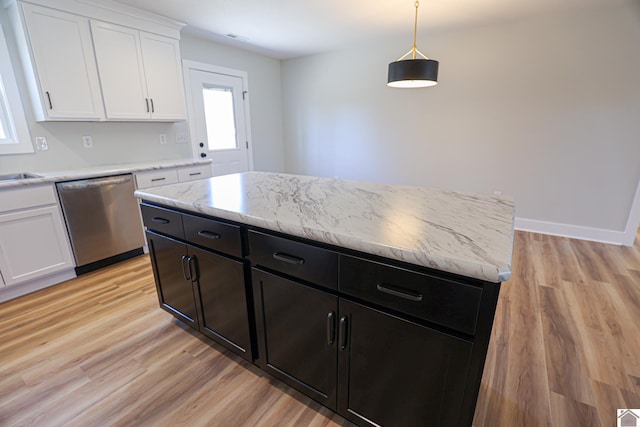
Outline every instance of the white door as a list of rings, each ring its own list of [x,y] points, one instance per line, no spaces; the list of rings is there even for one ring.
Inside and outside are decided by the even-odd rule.
[[[140,38],[148,95],[150,102],[152,118],[158,120],[182,120],[186,119],[185,99],[183,89],[183,81],[180,57],[180,50],[178,40],[157,35],[141,32]]]
[[[102,99],[91,39],[88,20],[79,16],[35,5],[24,3],[22,5],[30,39],[35,63],[41,87],[42,114],[38,113],[38,120],[53,119],[77,119],[82,120],[103,118]]]
[[[185,64],[185,72],[189,77],[189,112],[192,142],[194,149],[194,155],[198,158],[212,158],[212,171],[215,176],[248,171],[252,169],[249,132],[246,83],[246,76],[239,74],[215,72],[191,65]]]

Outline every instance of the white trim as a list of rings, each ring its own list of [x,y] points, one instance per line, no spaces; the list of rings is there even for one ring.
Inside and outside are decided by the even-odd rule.
[[[604,243],[620,245],[626,245],[625,233],[621,231],[608,230],[558,223],[549,222],[522,218],[515,218],[515,229],[524,231],[578,239]]]
[[[637,185],[635,194],[630,211],[625,229],[624,236],[622,244],[626,246],[633,246],[638,230],[640,226],[640,179]]]
[[[253,142],[251,133],[250,102],[250,92],[248,86],[248,73],[244,71],[183,59],[183,75],[187,105],[189,129],[192,152],[192,156],[197,160],[202,160],[198,157],[198,145],[194,138],[196,126],[194,120],[195,115],[193,109],[193,98],[191,94],[191,85],[190,70],[195,70],[227,75],[240,78],[242,79],[243,89],[246,95],[243,103],[243,107],[245,116],[245,126],[246,138],[248,142],[248,149],[247,153],[248,159],[248,167],[249,171],[254,171],[253,148]]]

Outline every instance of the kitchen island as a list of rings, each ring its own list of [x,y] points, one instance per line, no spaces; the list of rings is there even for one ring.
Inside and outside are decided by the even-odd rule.
[[[513,201],[508,198],[411,187],[282,174],[249,172],[137,191],[147,232],[160,305],[186,324],[359,425],[471,425],[501,282],[509,279],[513,236]]]

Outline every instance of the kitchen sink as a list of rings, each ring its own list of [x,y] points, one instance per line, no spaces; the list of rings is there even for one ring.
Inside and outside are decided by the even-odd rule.
[[[28,179],[33,178],[40,178],[43,176],[31,173],[14,173],[10,174],[0,175],[0,181],[11,181]]]

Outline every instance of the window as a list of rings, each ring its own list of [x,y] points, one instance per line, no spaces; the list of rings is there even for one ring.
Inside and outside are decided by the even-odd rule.
[[[237,149],[236,129],[233,100],[233,93],[231,88],[213,87],[203,86],[203,93],[204,109],[208,146],[209,150]]]
[[[33,153],[34,151],[17,85],[2,26],[0,26],[0,154],[8,154]]]

